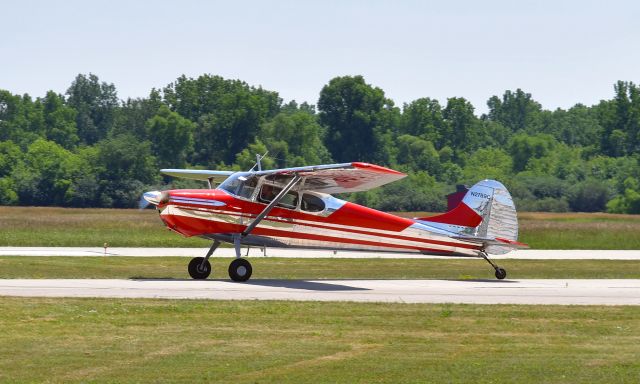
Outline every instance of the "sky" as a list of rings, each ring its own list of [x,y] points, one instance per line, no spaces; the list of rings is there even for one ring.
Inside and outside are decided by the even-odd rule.
[[[444,105],[448,97],[465,97],[474,105],[478,114],[486,112],[486,102],[489,97],[520,88],[529,93],[547,109],[568,108],[577,103],[591,105],[613,96],[613,84],[618,80],[640,82],[640,1],[561,1],[330,1],[163,1],[14,1],[0,0],[0,89],[42,97],[49,89],[63,94],[78,73],[94,73],[103,81],[115,84],[120,98],[145,97],[153,87],[161,88],[183,74],[191,78],[207,73],[245,81],[249,84],[278,92],[283,99],[316,104],[321,89],[333,77],[347,75],[363,75],[368,83],[381,88],[399,106],[422,97],[436,98]]]

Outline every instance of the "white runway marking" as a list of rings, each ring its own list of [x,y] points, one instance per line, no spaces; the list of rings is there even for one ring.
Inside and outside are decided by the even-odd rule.
[[[204,256],[208,248],[107,248],[107,252],[101,247],[0,247],[0,256],[122,256],[145,257],[172,256],[189,257]],[[640,250],[537,250],[529,249],[515,251],[502,255],[493,255],[492,259],[599,259],[622,260],[640,260]],[[318,258],[448,258],[450,257],[410,254],[398,254],[375,252],[327,251],[266,248],[266,257],[295,257]],[[231,248],[219,248],[213,256],[220,257],[234,257],[236,252]],[[250,248],[248,257],[264,257],[263,249],[257,248]],[[242,252],[243,257],[247,253],[246,248]]]
[[[590,280],[578,280],[536,279],[496,281],[430,280],[253,280],[246,283],[237,283],[221,280],[198,280],[147,279],[134,280],[116,279],[0,279],[0,296],[65,297],[150,298],[181,299],[248,300],[341,301],[421,303],[515,304],[609,305],[640,305],[640,279]]]

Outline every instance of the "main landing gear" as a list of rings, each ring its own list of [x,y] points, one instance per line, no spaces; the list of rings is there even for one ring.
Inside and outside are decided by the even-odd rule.
[[[480,256],[486,260],[495,270],[495,276],[498,280],[502,280],[506,278],[507,274],[506,270],[500,267],[496,264],[490,259],[489,258],[487,254],[483,249],[480,253]]]
[[[191,260],[188,266],[189,275],[194,279],[199,280],[205,279],[212,273],[212,268],[209,259],[220,244],[220,241],[215,240],[205,257],[196,257]],[[238,252],[236,252],[237,258],[230,263],[228,271],[230,277],[233,281],[242,282],[248,281],[252,274],[252,266],[248,260],[240,257]]]
[[[287,184],[277,195],[256,217],[244,230],[242,233],[237,233],[232,235],[236,255],[236,259],[231,262],[228,270],[230,278],[234,281],[241,282],[245,282],[251,277],[252,271],[252,267],[248,260],[241,258],[241,245],[242,239],[249,235],[256,227],[295,185],[303,178],[297,172],[292,179]],[[215,250],[221,243],[216,239],[205,257],[197,257],[191,260],[188,269],[190,276],[195,279],[205,279],[211,274],[211,266],[208,260]]]

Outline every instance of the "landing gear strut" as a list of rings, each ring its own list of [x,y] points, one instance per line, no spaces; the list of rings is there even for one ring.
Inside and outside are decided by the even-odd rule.
[[[190,275],[193,279],[205,279],[211,274],[212,268],[209,259],[213,253],[217,248],[220,244],[221,241],[215,240],[205,257],[196,257],[191,260],[188,266],[188,271]]]
[[[480,256],[486,260],[495,270],[495,276],[498,280],[502,280],[506,278],[507,274],[506,270],[500,267],[496,264],[490,259],[489,258],[487,254],[483,249],[480,253]]]
[[[241,257],[241,241],[242,235],[238,234],[233,237],[234,242],[234,246],[236,255],[236,259],[231,262],[228,269],[229,277],[234,281],[239,282],[243,282],[247,281],[251,277],[252,271],[252,267],[250,263],[247,259]]]

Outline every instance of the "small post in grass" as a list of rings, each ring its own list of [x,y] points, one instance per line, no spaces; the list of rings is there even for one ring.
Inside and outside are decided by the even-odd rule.
[[[108,244],[106,241],[103,246],[104,248],[104,254],[106,257],[107,252]]]

